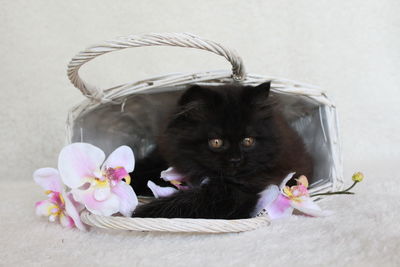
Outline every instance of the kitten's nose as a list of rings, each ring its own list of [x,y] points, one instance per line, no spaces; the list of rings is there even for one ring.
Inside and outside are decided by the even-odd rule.
[[[238,157],[234,157],[236,158],[231,158],[229,161],[229,163],[232,164],[230,165],[235,167],[239,166],[242,160],[242,158]]]

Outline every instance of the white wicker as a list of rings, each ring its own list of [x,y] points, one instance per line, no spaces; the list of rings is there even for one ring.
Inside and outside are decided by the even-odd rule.
[[[172,219],[160,218],[137,218],[115,217],[100,216],[91,214],[85,210],[81,215],[81,219],[86,224],[106,229],[126,230],[145,231],[168,232],[187,232],[210,233],[242,232],[256,229],[269,224],[270,223],[267,217],[261,216],[249,219],[229,220],[224,220],[218,219],[214,220],[210,219],[186,219],[176,218]]]
[[[188,33],[165,33],[161,34],[151,34],[123,37],[94,46],[90,47],[76,55],[68,65],[68,76],[70,80],[88,99],[71,110],[67,122],[67,140],[71,142],[74,121],[79,115],[94,109],[104,103],[112,102],[120,105],[123,110],[125,97],[150,89],[196,83],[223,84],[234,80],[246,85],[256,85],[268,80],[272,80],[272,90],[279,93],[304,96],[322,104],[326,115],[324,126],[330,133],[332,137],[329,141],[333,162],[330,172],[334,178],[328,183],[312,188],[310,192],[320,192],[341,188],[343,182],[342,175],[342,166],[336,109],[334,105],[318,87],[285,79],[245,73],[242,60],[235,52],[215,42],[203,39]],[[132,47],[141,47],[143,46],[172,46],[194,48],[208,51],[224,57],[232,64],[232,72],[226,71],[212,71],[196,73],[180,73],[161,76],[141,81],[121,85],[106,89],[101,89],[86,83],[79,77],[78,71],[82,65],[100,55],[114,51]],[[195,232],[219,233],[226,232],[240,232],[254,229],[268,224],[268,219],[264,216],[241,220],[226,220],[143,218],[105,217],[91,214],[84,212],[81,216],[84,223],[101,228],[142,231]]]

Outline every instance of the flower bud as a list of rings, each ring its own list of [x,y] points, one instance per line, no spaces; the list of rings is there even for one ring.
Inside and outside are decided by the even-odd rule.
[[[360,182],[362,181],[364,177],[363,173],[359,172],[357,172],[353,174],[352,179],[354,182]]]

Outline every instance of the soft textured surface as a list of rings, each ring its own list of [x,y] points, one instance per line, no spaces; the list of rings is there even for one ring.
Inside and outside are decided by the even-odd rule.
[[[325,218],[313,218],[297,217],[273,222],[271,226],[245,233],[209,235],[205,234],[170,234],[122,232],[95,230],[86,233],[64,229],[60,225],[51,224],[34,216],[32,203],[44,196],[32,182],[18,182],[7,185],[8,189],[1,194],[1,229],[2,227],[0,258],[3,263],[21,265],[29,264],[50,266],[59,265],[97,265],[107,266],[128,264],[144,266],[189,266],[233,266],[285,266],[293,264],[297,266],[379,266],[399,266],[400,236],[398,186],[391,178],[376,186],[383,171],[378,167],[370,168],[364,167],[368,174],[366,180],[359,184],[355,190],[358,194],[354,196],[334,196],[320,204],[323,208],[335,211],[335,215]],[[6,184],[2,181],[1,186],[5,188]]]
[[[400,178],[397,170],[400,157],[399,87],[400,48],[400,2],[396,0],[315,1],[311,0],[289,1],[233,1],[223,0],[183,1],[93,1],[1,1],[0,18],[0,91],[0,162],[0,189],[0,266],[37,266],[121,265],[160,266],[164,265],[185,266],[280,266],[285,265],[308,266],[400,266],[400,202],[399,198]],[[356,196],[335,196],[321,203],[321,207],[337,212],[334,216],[321,219],[297,217],[275,222],[269,227],[241,234],[203,235],[107,232],[96,230],[86,233],[64,229],[34,216],[33,203],[45,196],[32,181],[32,173],[37,167],[56,166],[57,155],[64,143],[64,123],[68,109],[84,98],[68,82],[65,71],[68,60],[79,50],[91,44],[117,36],[147,32],[160,32],[183,31],[192,32],[235,48],[243,58],[247,71],[284,77],[322,86],[336,102],[341,120],[345,176],[349,178],[354,171],[363,170],[367,178],[355,188]],[[203,52],[174,48],[140,48],[109,54],[88,64],[82,71],[82,76],[92,83],[104,87],[170,72],[229,68],[228,64],[216,56]]]

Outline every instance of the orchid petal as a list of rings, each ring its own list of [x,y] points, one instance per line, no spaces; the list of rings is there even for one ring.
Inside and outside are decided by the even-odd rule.
[[[74,227],[74,223],[73,219],[69,216],[68,216],[63,213],[61,213],[60,216],[60,222],[63,226],[68,228],[72,228]]]
[[[289,199],[284,196],[280,194],[277,199],[267,206],[266,210],[270,219],[276,219],[288,217],[293,213],[293,206],[292,208],[291,203],[290,199]]]
[[[133,211],[136,207],[138,204],[138,200],[136,195],[132,187],[124,182],[119,182],[111,189],[114,194],[119,198],[119,212],[123,215],[127,217],[131,216]]]
[[[184,180],[185,177],[183,176],[179,173],[172,167],[169,167],[168,169],[161,172],[160,177],[161,178],[166,181],[174,181],[172,180],[180,181]]]
[[[58,162],[58,166],[62,180],[64,184],[71,188],[77,188],[81,186],[86,182],[88,177],[93,177],[95,171],[99,169],[105,158],[104,152],[99,148],[90,144],[86,143],[73,143],[63,148],[59,156]]]
[[[301,201],[300,202],[294,201],[291,202],[291,206],[295,209],[307,215],[315,217],[322,217],[331,215],[331,211],[323,211],[311,198],[307,197],[301,197]]]
[[[93,193],[94,195],[94,199],[98,201],[103,201],[108,198],[111,192],[111,190],[109,186],[104,186],[106,187],[101,187],[95,188]]]
[[[309,184],[307,177],[303,175],[302,175],[297,179],[296,180],[298,185],[302,185],[306,188],[308,188]]]
[[[147,184],[148,187],[152,192],[155,197],[155,198],[166,197],[178,192],[178,190],[172,187],[161,187],[157,185],[153,182],[149,180]]]
[[[191,187],[187,185],[183,185],[179,183],[174,183],[172,180],[171,183],[172,184],[177,188],[179,189],[177,190],[184,190],[182,191],[190,189]]]
[[[33,177],[34,181],[44,189],[46,190],[50,190],[56,192],[61,192],[62,188],[63,188],[60,177],[59,173],[56,169],[52,168],[42,168],[37,170],[33,173]]]
[[[36,215],[41,216],[46,216],[46,217],[50,215],[50,209],[57,206],[53,203],[48,200],[42,200],[44,201],[40,201],[35,204],[36,210]]]
[[[92,213],[98,215],[109,216],[119,211],[120,202],[117,196],[113,194],[110,194],[108,199],[101,201],[97,201],[94,197],[93,190],[94,189],[90,188],[86,190],[73,189],[71,192],[75,200],[84,204],[87,209]]]
[[[283,189],[286,185],[289,180],[292,179],[293,175],[294,177],[295,172],[291,172],[293,173],[289,173],[282,181],[279,187],[282,191]]]
[[[77,228],[83,231],[85,231],[87,230],[85,226],[81,221],[79,213],[84,209],[83,205],[82,205],[74,200],[71,193],[68,193],[65,198],[64,196],[65,204],[65,210],[66,212],[73,221],[73,222]]]
[[[255,209],[252,214],[252,217],[256,216],[256,215],[264,209],[265,209],[275,200],[276,200],[280,193],[280,190],[278,186],[274,185],[269,185],[265,190],[260,193],[259,194],[260,197],[257,204]]]
[[[133,171],[134,169],[135,164],[135,160],[133,152],[131,148],[127,146],[120,146],[111,153],[103,165],[103,168],[111,168],[124,167],[127,172],[129,173]]]

